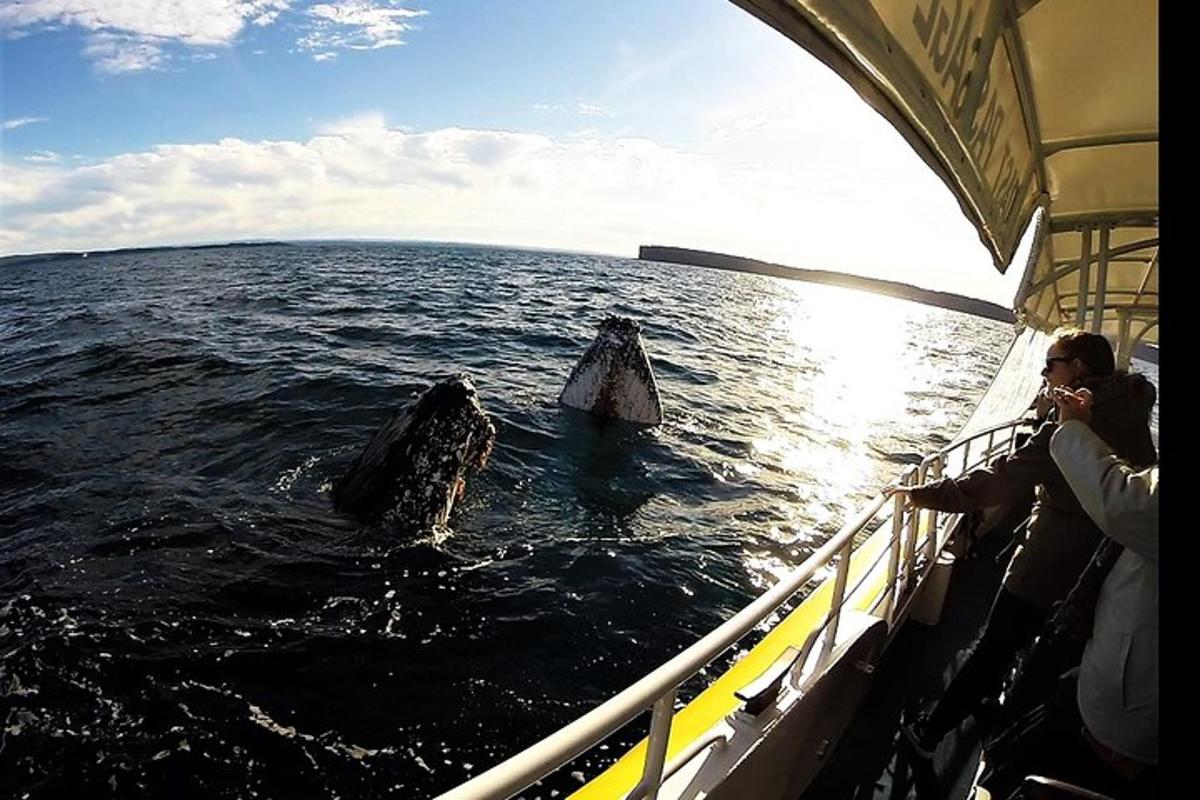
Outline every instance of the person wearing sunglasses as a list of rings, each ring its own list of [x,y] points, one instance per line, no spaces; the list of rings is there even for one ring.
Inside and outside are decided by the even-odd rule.
[[[984,749],[988,770],[977,781],[996,797],[1008,797],[1028,774],[1053,778],[1110,798],[1158,798],[1159,708],[1159,466],[1136,470],[1120,460],[1090,428],[1093,399],[1088,389],[1053,389],[1060,422],[1050,442],[1051,453],[1085,510],[1120,552],[1099,588],[1078,671],[1061,675],[1042,703]]]
[[[980,638],[940,698],[927,712],[907,713],[902,729],[916,755],[931,757],[941,739],[978,708],[985,699],[997,695],[1015,655],[1032,641],[1055,604],[1065,598],[1084,570],[1102,538],[1101,531],[1087,515],[1051,456],[1049,442],[1057,427],[1057,410],[1051,410],[1037,431],[1021,447],[983,467],[960,476],[911,487],[889,486],[884,494],[906,493],[915,507],[951,512],[963,512],[1016,503],[1033,492],[1035,498],[1023,540],[1012,556]],[[1052,398],[1054,389],[1088,389],[1094,399],[1092,429],[1117,455],[1141,469],[1158,460],[1149,429],[1149,416],[1157,394],[1152,384],[1140,374],[1116,371],[1112,347],[1104,336],[1077,330],[1059,332],[1046,352],[1043,393]]]

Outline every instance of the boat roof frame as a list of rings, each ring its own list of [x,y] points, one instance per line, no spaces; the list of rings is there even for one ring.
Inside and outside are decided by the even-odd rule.
[[[812,53],[849,83],[865,101],[885,117],[952,192],[1001,273],[1008,269],[1023,233],[1039,208],[1048,219],[1047,232],[1033,248],[1014,302],[1020,321],[1047,329],[1069,324],[1101,331],[1123,343],[1125,312],[1157,311],[1158,236],[1137,235],[1140,228],[1157,230],[1159,217],[1157,179],[1157,3],[1153,0],[956,0],[952,20],[946,0],[730,0]],[[1000,182],[990,170],[996,138],[986,145],[981,137],[988,124],[1006,136],[1004,158],[1013,151],[1025,171]],[[1076,92],[1073,56],[1095,51],[1115,66],[1116,86],[1086,74]],[[1128,233],[1146,243],[1137,249],[1122,241],[1106,248],[1104,241]],[[1042,110],[1051,110],[1050,128],[1043,127]],[[1087,250],[1073,246],[1075,236],[1082,238]],[[1107,285],[1090,285],[1103,275]],[[993,110],[1001,93],[1000,114]]]

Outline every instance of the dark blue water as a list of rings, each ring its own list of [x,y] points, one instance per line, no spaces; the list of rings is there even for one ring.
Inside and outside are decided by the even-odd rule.
[[[905,462],[946,442],[968,415],[1012,338],[1009,326],[891,299],[770,278],[594,256],[449,246],[332,244],[143,253],[7,267],[0,286],[0,793],[17,797],[421,797],[448,788],[555,730],[694,641],[803,559]],[[468,371],[499,431],[489,468],[474,478],[444,538],[365,529],[332,509],[327,489],[391,412],[440,375]],[[638,318],[662,389],[667,422],[654,430],[605,426],[555,404],[562,383],[608,311]]]

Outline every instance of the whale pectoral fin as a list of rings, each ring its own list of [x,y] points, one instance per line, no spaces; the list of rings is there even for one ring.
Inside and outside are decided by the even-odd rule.
[[[601,323],[598,335],[572,371],[559,397],[560,404],[588,412],[603,418],[615,418],[641,424],[660,424],[663,418],[661,401],[651,365],[640,338],[640,326],[634,321],[626,318],[610,317]]]
[[[612,382],[611,395],[613,399],[612,414],[618,418],[638,423],[654,425],[661,424],[663,419],[662,407],[657,388],[652,382],[653,378],[636,369],[627,368],[619,371]]]
[[[434,525],[441,527],[447,526],[455,504],[462,498],[465,490],[465,481],[459,476],[446,487],[446,491],[443,503],[434,515]]]
[[[585,354],[572,372],[559,397],[559,402],[566,406],[585,411],[593,411],[609,376],[611,355],[594,344]]]

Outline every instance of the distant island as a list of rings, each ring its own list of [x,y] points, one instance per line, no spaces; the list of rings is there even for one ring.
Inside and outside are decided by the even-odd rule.
[[[248,241],[242,242],[189,245],[179,245],[121,248],[108,250],[84,251],[67,251],[12,255],[0,257],[0,267],[24,264],[48,262],[115,255],[134,254],[149,254],[159,252],[187,250],[202,250],[234,248],[292,246],[288,242],[276,241]]]
[[[929,290],[903,283],[829,271],[797,268],[714,252],[656,245],[644,245],[639,248],[639,259],[759,274],[818,283],[871,292],[949,309],[1003,322],[1013,323],[1015,319],[1013,311],[994,303],[954,294]]]

